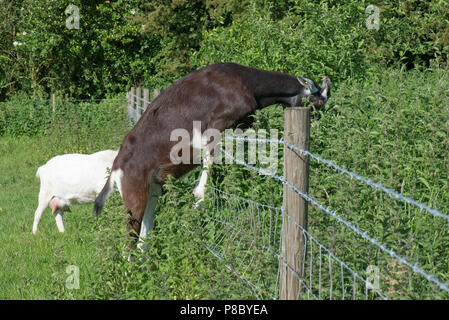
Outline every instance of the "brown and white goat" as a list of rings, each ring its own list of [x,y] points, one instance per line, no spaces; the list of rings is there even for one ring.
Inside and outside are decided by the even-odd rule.
[[[171,133],[175,130],[181,128],[192,134],[194,130],[194,122],[200,122],[201,133],[209,129],[215,129],[220,132],[232,127],[256,110],[275,104],[282,104],[286,106],[304,106],[304,98],[317,109],[322,109],[330,96],[330,79],[324,76],[322,86],[318,86],[313,80],[281,73],[256,69],[232,63],[218,63],[194,71],[174,83],[159,95],[146,110],[134,127],[125,137],[113,165],[111,175],[95,201],[93,212],[97,214],[101,211],[107,197],[116,184],[130,216],[128,222],[127,228],[131,236],[145,238],[153,227],[154,212],[162,185],[170,174],[177,179],[197,167],[192,155],[190,163],[174,163],[171,157],[171,150],[177,142],[171,140]],[[202,177],[200,186],[195,189],[198,197],[202,196],[206,179]],[[211,156],[205,163],[206,172],[214,160]],[[194,154],[193,145],[190,154]]]

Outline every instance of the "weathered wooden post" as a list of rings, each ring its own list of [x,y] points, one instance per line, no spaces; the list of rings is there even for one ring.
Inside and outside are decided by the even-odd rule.
[[[305,246],[305,235],[296,224],[307,230],[308,202],[288,186],[284,183],[283,196],[283,207],[286,213],[290,218],[284,215],[283,219],[281,255],[282,261],[280,265],[280,300],[294,300],[300,298],[301,288],[300,282],[297,277],[303,277],[303,267],[302,269]],[[284,114],[284,140],[289,143],[298,147],[304,150],[309,150],[310,131],[310,108],[293,107],[285,109]],[[309,178],[309,157],[297,151],[292,150],[284,144],[284,177],[288,182],[296,187],[305,194],[308,194]]]
[[[55,112],[56,110],[56,95],[54,94],[52,94],[52,111]]]
[[[129,100],[130,106],[134,108],[135,94],[135,87],[131,87],[130,89]]]
[[[129,119],[133,119],[135,122],[135,107],[134,103],[135,99],[134,94],[135,96],[135,87],[131,87],[129,92],[128,93],[128,106],[127,110]]]
[[[143,107],[144,105],[144,110],[148,109],[146,108],[150,105],[149,101],[150,103],[150,89],[148,88],[144,88],[144,102]]]
[[[157,97],[161,92],[160,89],[154,89],[153,93],[154,97],[153,99]]]
[[[137,114],[138,114],[140,118],[140,116],[142,113],[142,100],[141,102],[142,95],[142,91],[141,87],[138,87],[136,90],[136,106]]]

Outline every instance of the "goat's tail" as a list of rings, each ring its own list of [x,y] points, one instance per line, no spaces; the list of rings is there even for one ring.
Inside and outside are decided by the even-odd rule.
[[[107,180],[103,188],[96,198],[95,201],[94,205],[93,212],[94,215],[98,215],[101,211],[108,197],[113,190],[113,181],[110,176]]]
[[[36,178],[39,179],[40,179],[40,171],[42,167],[42,166],[38,168],[36,172]]]

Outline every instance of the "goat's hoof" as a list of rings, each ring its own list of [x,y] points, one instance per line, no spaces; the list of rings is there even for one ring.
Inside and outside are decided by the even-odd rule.
[[[124,255],[121,257],[125,260],[130,263],[134,262],[136,258],[135,259],[135,255],[131,254],[127,255],[129,256]]]
[[[204,209],[204,203],[203,205],[202,201],[199,201],[197,202],[193,205],[194,210],[195,209]]]

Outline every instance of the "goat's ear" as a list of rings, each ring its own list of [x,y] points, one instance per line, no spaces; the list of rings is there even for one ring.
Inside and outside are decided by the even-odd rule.
[[[311,94],[314,94],[318,92],[319,90],[316,85],[314,81],[311,79],[303,77],[298,77],[298,81],[301,82],[299,83],[310,90]]]
[[[331,93],[331,82],[329,77],[325,76],[323,76],[322,81],[321,92],[321,96],[325,98],[326,100],[330,97]]]
[[[311,89],[310,85],[306,79],[307,78],[305,78],[298,76],[297,77],[297,78],[299,82],[303,87],[307,87],[307,88]]]

